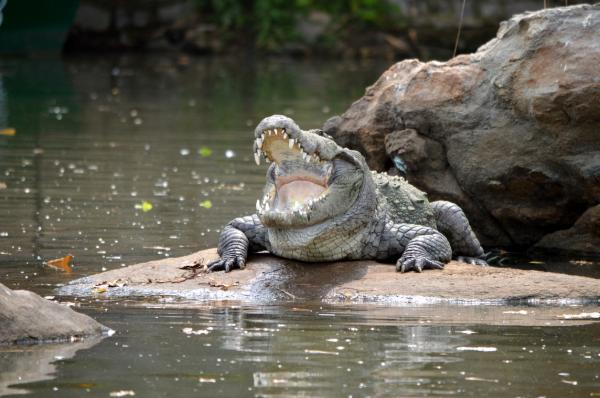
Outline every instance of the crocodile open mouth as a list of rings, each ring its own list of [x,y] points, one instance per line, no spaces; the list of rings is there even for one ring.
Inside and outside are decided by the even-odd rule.
[[[285,160],[297,159],[300,158],[308,163],[318,163],[322,161],[316,153],[310,154],[305,151],[298,139],[294,139],[292,135],[287,133],[285,128],[274,128],[264,130],[260,137],[256,138],[255,143],[255,151],[254,155],[255,161],[259,166],[261,154],[269,161],[279,163]]]
[[[276,167],[273,173],[274,184],[256,204],[257,210],[261,215],[268,214],[277,217],[288,217],[292,215],[308,219],[312,210],[322,201],[326,199],[332,170],[332,162],[321,159],[317,153],[309,153],[303,148],[299,139],[293,137],[293,133],[288,134],[285,128],[270,128],[263,131],[255,141],[255,160],[259,165],[261,155],[271,162],[276,163]]]

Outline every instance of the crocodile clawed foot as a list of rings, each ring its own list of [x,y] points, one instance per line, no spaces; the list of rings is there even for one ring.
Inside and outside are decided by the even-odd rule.
[[[412,271],[421,272],[425,269],[443,269],[445,265],[441,262],[424,257],[402,257],[397,261],[396,266],[396,271],[403,273],[405,272]]]
[[[469,264],[476,265],[484,267],[489,265],[485,259],[473,257],[465,256],[457,256],[457,261],[463,262]]]
[[[211,262],[207,266],[207,272],[224,271],[229,272],[233,269],[241,269],[245,268],[245,258],[242,256],[224,256],[220,258]]]

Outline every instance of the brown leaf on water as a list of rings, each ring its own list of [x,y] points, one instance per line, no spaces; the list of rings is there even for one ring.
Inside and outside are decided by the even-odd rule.
[[[48,266],[56,270],[68,273],[72,273],[72,265],[74,257],[73,255],[69,254],[66,256],[61,258],[50,260],[47,263]]]
[[[12,128],[3,128],[5,129],[0,129],[0,135],[7,136],[15,136],[16,134],[16,129]]]
[[[0,180],[0,190],[5,189],[7,188],[7,184],[5,182],[1,182]]]

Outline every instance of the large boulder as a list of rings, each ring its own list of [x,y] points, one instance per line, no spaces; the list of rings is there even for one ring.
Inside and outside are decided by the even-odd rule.
[[[403,61],[391,66],[344,114],[326,121],[324,129],[342,145],[357,149],[365,155],[371,167],[380,171],[390,169],[393,163],[386,151],[386,135],[395,134],[387,143],[398,143],[397,154],[408,166],[407,178],[412,183],[430,194],[431,199],[448,199],[456,202],[464,208],[484,244],[519,247],[529,247],[547,235],[571,228],[587,209],[600,204],[600,4],[549,9],[517,15],[502,23],[496,37],[472,54],[458,56],[446,62]],[[584,253],[600,255],[600,246],[585,245]],[[552,240],[546,239],[541,247],[547,247]],[[572,252],[583,253],[574,245]]]
[[[0,345],[26,343],[24,344],[50,342],[73,341],[87,337],[98,336],[109,332],[109,329],[103,326],[88,316],[77,312],[66,306],[45,299],[32,292],[21,290],[13,291],[0,283]]]

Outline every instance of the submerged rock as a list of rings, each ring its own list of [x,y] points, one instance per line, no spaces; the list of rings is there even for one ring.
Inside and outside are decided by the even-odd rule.
[[[549,9],[517,15],[502,24],[496,38],[484,45],[475,53],[456,57],[447,62],[402,61],[392,66],[343,114],[327,121],[324,128],[339,144],[356,149],[365,154],[371,167],[378,170],[390,169],[392,165],[388,152],[397,153],[407,165],[407,180],[430,194],[430,198],[452,200],[464,209],[483,244],[530,247],[547,235],[570,228],[570,234],[579,234],[580,228],[571,228],[587,209],[600,203],[600,42],[600,4]],[[560,249],[573,253],[600,255],[600,245],[570,245],[553,236],[540,241],[539,247]]]
[[[21,290],[13,291],[0,283],[0,345],[11,344],[25,344],[51,342],[71,341],[93,336],[98,336],[110,330],[88,316],[76,312],[67,306],[52,302],[43,298],[32,292]]]
[[[185,257],[164,259],[120,268],[77,280],[61,288],[59,293],[69,295],[114,297],[135,296],[158,297],[168,296],[191,300],[230,300],[259,303],[279,301],[313,301],[346,303],[418,304],[435,303],[472,304],[533,304],[600,303],[600,284],[597,279],[548,272],[478,266],[455,262],[449,263],[444,270],[426,271],[422,273],[397,273],[393,265],[367,261],[352,261],[328,263],[305,263],[280,258],[267,254],[250,255],[246,269],[229,272],[204,273],[202,269],[191,268],[196,261],[206,264],[217,257],[216,249],[208,249]]]

